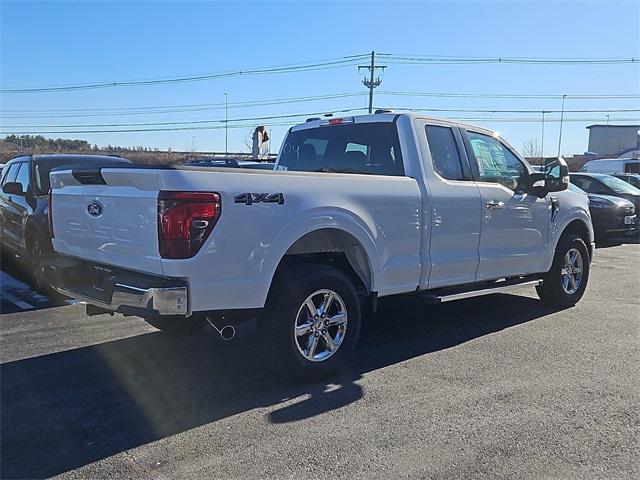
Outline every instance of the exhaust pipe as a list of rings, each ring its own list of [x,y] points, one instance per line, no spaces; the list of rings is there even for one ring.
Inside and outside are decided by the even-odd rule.
[[[236,331],[234,327],[230,325],[226,325],[219,329],[210,318],[206,315],[205,319],[211,326],[220,336],[223,340],[228,341],[235,337]]]

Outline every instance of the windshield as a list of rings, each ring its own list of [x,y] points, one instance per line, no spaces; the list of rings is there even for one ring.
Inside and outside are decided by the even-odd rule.
[[[618,194],[629,194],[640,195],[640,189],[639,189],[620,179],[612,176],[606,176],[598,177],[599,180],[610,188],[614,190]]]
[[[304,129],[290,132],[283,145],[277,169],[281,170],[350,173],[403,176],[404,172],[403,164],[395,125],[390,122],[335,125]]]

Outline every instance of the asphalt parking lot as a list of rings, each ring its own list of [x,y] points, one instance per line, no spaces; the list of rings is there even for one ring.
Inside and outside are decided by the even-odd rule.
[[[64,478],[443,478],[640,478],[640,244],[598,249],[587,294],[575,308],[555,313],[542,306],[531,289],[520,295],[497,295],[429,307],[409,298],[383,302],[379,313],[367,322],[353,371],[328,383],[303,386],[285,385],[264,368],[247,324],[234,341],[224,342],[208,329],[202,336],[173,339],[165,336],[138,318],[101,316],[86,318],[82,305],[34,308],[0,316],[1,406],[1,478],[35,478],[57,476]]]

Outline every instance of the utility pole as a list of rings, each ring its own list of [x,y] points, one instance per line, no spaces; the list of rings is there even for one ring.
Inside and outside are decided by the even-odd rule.
[[[225,157],[228,156],[228,93],[224,91],[225,101]]]
[[[358,66],[358,73],[362,69],[368,70],[370,74],[368,79],[365,77],[362,82],[369,90],[369,98],[368,113],[371,114],[373,113],[373,90],[381,84],[382,80],[379,76],[374,79],[374,76],[376,69],[381,69],[383,72],[388,66],[375,65],[375,51],[371,51],[371,60],[370,65],[366,66]]]
[[[542,121],[541,142],[541,150],[542,164],[544,165],[545,160],[544,153],[544,137],[545,117],[545,113],[548,113],[544,110],[540,113],[542,113]]]
[[[560,157],[561,147],[562,136],[563,124],[564,108],[565,104],[565,100],[567,95],[566,94],[562,96],[562,106],[561,110],[560,127],[559,136],[558,149],[557,156]]]

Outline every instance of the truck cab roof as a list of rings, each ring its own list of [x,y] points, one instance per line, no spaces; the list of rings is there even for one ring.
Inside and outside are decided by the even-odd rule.
[[[432,121],[444,126],[455,126],[465,128],[471,128],[479,131],[483,131],[491,135],[495,136],[496,132],[479,126],[445,118],[428,116],[418,112],[409,111],[405,112],[395,112],[391,110],[385,110],[385,112],[370,114],[347,116],[331,116],[320,118],[315,118],[309,119],[304,123],[292,127],[290,131],[297,131],[325,126],[336,125],[351,123],[368,123],[391,122],[397,121],[400,117],[406,117],[412,120],[417,119]]]

